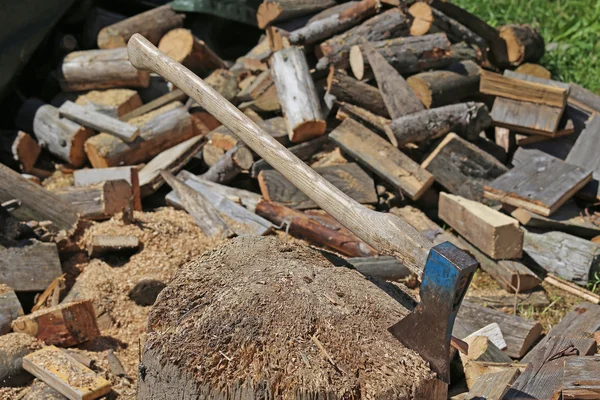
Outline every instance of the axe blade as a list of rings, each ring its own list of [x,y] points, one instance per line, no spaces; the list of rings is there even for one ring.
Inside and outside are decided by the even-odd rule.
[[[413,312],[388,329],[405,346],[418,352],[424,360],[429,362],[433,371],[437,373],[442,382],[449,383],[449,364],[452,330],[457,313],[478,264],[476,260],[467,253],[447,241],[432,248],[428,256],[423,275],[420,293],[421,300]]]

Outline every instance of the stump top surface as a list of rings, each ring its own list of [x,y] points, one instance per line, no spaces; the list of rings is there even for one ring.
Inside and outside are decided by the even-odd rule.
[[[236,239],[207,253],[182,268],[171,283],[159,296],[149,317],[148,335],[142,360],[145,371],[139,382],[138,396],[166,397],[177,392],[178,398],[231,399],[235,398],[322,399],[336,398],[389,399],[413,398],[414,391],[430,384],[435,378],[426,362],[415,352],[406,348],[388,332],[388,328],[408,313],[412,300],[396,287],[381,281],[367,279],[356,271],[334,266],[315,250],[283,242],[271,237],[248,237]],[[188,397],[181,394],[185,389]]]

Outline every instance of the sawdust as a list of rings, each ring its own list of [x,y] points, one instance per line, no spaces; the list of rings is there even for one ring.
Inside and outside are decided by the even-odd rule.
[[[155,398],[163,386],[176,385],[161,368],[176,368],[175,380],[183,380],[183,376],[193,376],[192,382],[179,387],[199,385],[213,389],[205,398],[217,398],[222,391],[249,385],[279,399],[297,398],[298,394],[330,393],[335,398],[410,398],[415,386],[425,385],[434,376],[427,365],[414,351],[406,349],[386,329],[406,315],[409,301],[397,288],[379,281],[370,281],[355,271],[334,267],[316,251],[268,237],[245,237],[235,239],[227,244],[203,255],[180,270],[172,282],[159,296],[149,318],[149,334],[142,363],[148,366],[144,380],[139,382],[140,394]],[[168,398],[171,393],[167,390],[159,398]]]

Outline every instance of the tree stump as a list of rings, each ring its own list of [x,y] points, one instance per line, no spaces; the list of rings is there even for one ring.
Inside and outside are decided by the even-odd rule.
[[[423,398],[422,394],[439,388],[440,382],[418,354],[406,348],[388,332],[388,328],[408,313],[409,299],[398,288],[379,280],[369,280],[355,271],[341,267],[334,267],[318,252],[269,237],[240,237],[184,266],[158,298],[149,317],[149,333],[143,352],[138,385],[138,398],[167,399],[309,399],[316,400],[344,398],[402,399]]]

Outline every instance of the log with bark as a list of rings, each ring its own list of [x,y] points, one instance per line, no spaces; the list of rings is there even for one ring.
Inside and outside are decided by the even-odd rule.
[[[217,183],[225,184],[231,181],[240,173],[245,170],[249,170],[253,163],[253,156],[251,151],[243,144],[239,143],[228,151],[212,166],[205,173],[201,175],[202,179]]]
[[[11,331],[11,322],[24,315],[22,307],[20,302],[16,295],[15,291],[9,286],[3,283],[0,283],[0,336],[5,334]]]
[[[198,75],[203,75],[213,70],[220,68],[226,68],[226,63],[203,41],[199,39],[189,30],[181,28],[177,28],[170,31],[161,38],[157,48],[162,51],[174,60],[180,63]]]
[[[545,50],[545,45],[544,40],[540,33],[529,25],[516,25],[512,24],[499,27],[500,36],[506,43],[508,54],[508,60],[512,65],[517,66],[525,62],[537,62],[543,57]]]
[[[184,14],[178,14],[172,9],[171,3],[134,16],[105,27],[99,33],[97,39],[97,44],[100,49],[110,49],[120,47],[126,47],[129,38],[135,33],[140,33],[151,42],[156,45],[164,34],[171,30],[182,26],[185,16]]]
[[[307,15],[319,11],[323,10],[336,5],[335,0],[265,0],[259,7],[256,14],[257,18],[258,27],[262,29],[276,22],[280,22]]]
[[[343,102],[337,102],[338,107],[338,111],[336,115],[336,119],[343,121],[347,119],[352,119],[359,122],[366,127],[376,133],[380,136],[386,138],[394,147],[398,147],[397,140],[389,128],[391,122],[389,119],[376,115],[365,109],[349,103]]]
[[[389,118],[389,114],[380,92],[377,88],[348,76],[348,74],[342,70],[332,68],[327,79],[327,83],[328,93],[336,97],[338,101],[351,103],[363,108],[368,111],[380,116]]]
[[[94,89],[102,89],[124,87],[144,88],[149,86],[150,75],[148,71],[140,71],[130,64],[126,47],[107,50],[91,50],[74,52],[67,55],[58,68],[58,78],[62,91],[80,91]]]

